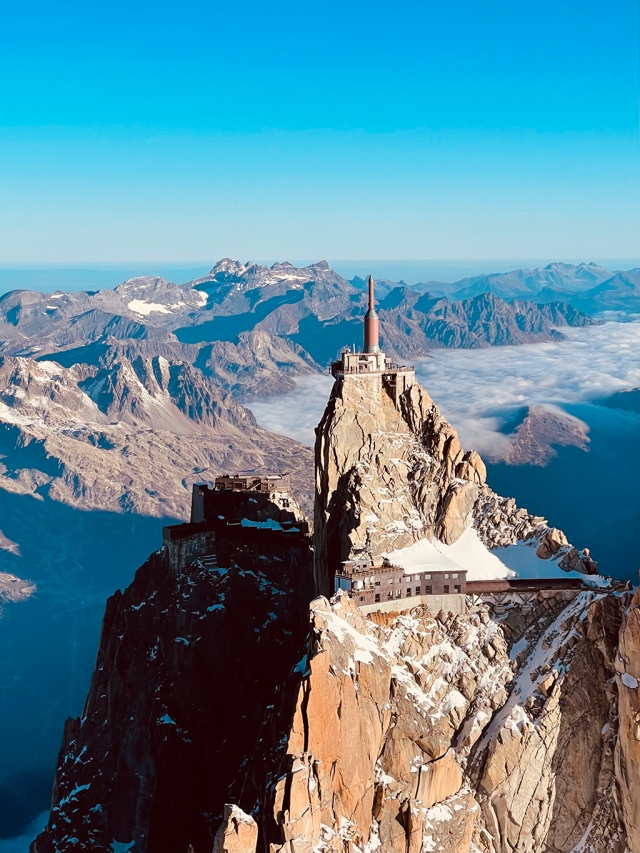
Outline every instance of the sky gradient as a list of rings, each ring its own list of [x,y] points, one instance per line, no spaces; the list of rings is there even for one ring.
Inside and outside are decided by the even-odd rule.
[[[425,2],[277,3],[148,2],[96,4],[29,1],[3,6],[0,23],[0,262],[282,257],[403,258],[633,257],[638,255],[638,3],[634,0],[574,0]]]

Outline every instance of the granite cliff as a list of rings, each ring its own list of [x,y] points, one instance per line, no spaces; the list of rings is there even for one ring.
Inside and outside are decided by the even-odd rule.
[[[319,371],[357,331],[365,299],[359,278],[349,282],[322,261],[300,268],[286,262],[267,266],[224,259],[215,264],[205,277],[178,286],[152,274],[127,280],[112,290],[44,293],[18,289],[0,296],[0,354],[38,358],[56,358],[62,366],[92,365],[109,349],[112,353],[126,351],[128,359],[158,356],[195,365],[222,389],[248,398],[292,390],[294,377]],[[525,288],[512,303],[497,294],[476,289],[469,298],[450,301],[435,282],[433,296],[421,288],[390,284],[381,307],[386,351],[396,359],[423,356],[433,347],[480,347],[564,339],[559,327],[589,325],[596,321],[566,302],[570,291],[540,305],[530,299],[535,290]],[[544,274],[539,281],[566,280],[565,272],[560,277]]]
[[[470,594],[463,612],[431,612],[426,604],[366,614],[341,592],[329,600],[335,566],[348,557],[394,552],[427,542],[445,549],[472,541],[471,561],[513,549],[545,566],[552,564],[586,578],[593,565],[561,532],[490,490],[479,454],[461,449],[457,435],[422,388],[414,384],[402,391],[385,386],[380,377],[339,378],[318,431],[316,449],[315,577],[312,570],[311,539],[298,532],[294,541],[272,529],[280,511],[249,493],[230,501],[214,533],[204,531],[187,553],[171,540],[140,569],[132,586],[109,601],[94,677],[82,718],[67,722],[58,764],[50,823],[32,847],[33,853],[65,853],[74,849],[198,853],[376,853],[634,853],[639,848],[640,794],[638,789],[640,598],[601,579],[574,588],[545,589],[518,605],[495,606]]]
[[[434,536],[446,544],[452,544],[472,525],[488,546],[509,544],[546,531],[546,521],[515,507],[515,502],[500,498],[486,485],[486,468],[477,451],[463,451],[456,430],[445,420],[425,389],[415,383],[396,398],[376,376],[346,376],[335,383],[331,398],[317,430],[315,525],[316,575],[318,589],[328,595],[333,579],[332,569],[346,559],[395,550]]]

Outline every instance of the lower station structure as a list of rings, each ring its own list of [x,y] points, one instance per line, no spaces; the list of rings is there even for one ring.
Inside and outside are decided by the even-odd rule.
[[[354,600],[356,604],[366,610],[406,608],[421,603],[423,598],[428,597],[430,603],[434,605],[434,597],[441,600],[439,608],[456,602],[448,596],[466,594],[466,571],[447,572],[436,570],[428,570],[417,572],[408,572],[401,567],[393,565],[384,557],[378,561],[360,560],[345,560],[335,574],[335,591],[343,590]]]

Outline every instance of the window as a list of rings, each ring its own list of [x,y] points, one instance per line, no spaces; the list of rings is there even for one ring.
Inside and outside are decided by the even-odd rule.
[[[450,579],[449,578],[449,574],[447,573],[445,573],[444,578],[446,580]]]
[[[431,574],[424,574],[423,577],[424,580],[431,580],[432,578]]]
[[[409,587],[407,587],[406,592],[406,596],[409,597],[411,596],[411,588]]]
[[[454,579],[458,579],[458,574],[456,573],[452,574],[451,573],[451,578]]]
[[[461,586],[459,585],[454,585],[454,593],[460,593],[461,591]]]
[[[400,598],[401,596],[401,591],[402,590],[398,589],[396,591],[396,598]]]
[[[418,585],[415,589],[415,595],[420,595],[421,593],[421,587],[419,586]]]
[[[429,595],[432,594],[432,586],[430,585],[426,585],[425,588],[425,594]]]
[[[360,601],[363,602],[365,600],[365,596],[360,596]]]
[[[374,597],[374,601],[376,602],[380,602],[380,594],[378,593],[376,593]]]
[[[392,599],[393,597],[393,591],[391,590],[389,590],[387,596],[388,599]]]
[[[444,593],[447,594],[449,593],[449,584],[444,584]]]
[[[380,581],[378,580],[379,581],[375,581],[375,586],[378,587],[380,586]]]
[[[392,584],[394,583],[394,579],[392,578],[391,577],[388,581],[388,584]]]

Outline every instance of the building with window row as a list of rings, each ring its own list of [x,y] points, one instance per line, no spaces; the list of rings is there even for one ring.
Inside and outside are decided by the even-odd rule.
[[[335,591],[342,590],[348,594],[358,606],[365,606],[400,601],[409,598],[458,594],[466,595],[466,570],[448,571],[432,570],[427,567],[423,570],[411,572],[392,564],[385,558],[377,565],[369,560],[348,560],[343,562],[335,575]]]

